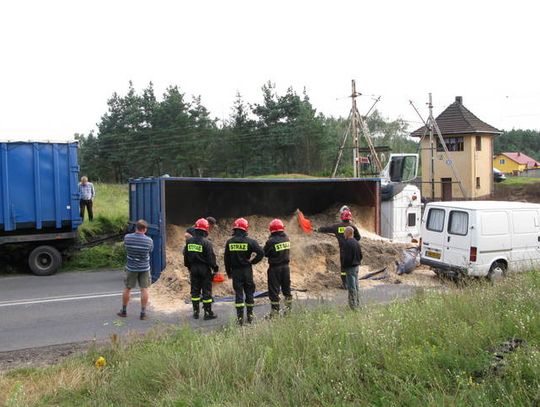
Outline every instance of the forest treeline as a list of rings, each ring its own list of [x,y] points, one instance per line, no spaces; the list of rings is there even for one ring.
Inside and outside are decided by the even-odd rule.
[[[494,148],[494,152],[497,154],[503,152],[521,152],[537,160],[540,160],[540,131],[536,130],[529,130],[513,129],[506,132],[499,136],[495,137]]]
[[[278,95],[275,84],[268,82],[262,86],[262,103],[248,103],[237,93],[228,119],[221,121],[214,118],[198,96],[188,98],[177,85],[168,87],[161,98],[157,98],[151,83],[141,91],[137,91],[131,82],[125,95],[113,94],[107,102],[107,110],[97,125],[97,132],[76,136],[80,144],[79,158],[82,172],[92,179],[107,182],[124,182],[129,178],[164,175],[191,177],[240,177],[277,174],[303,173],[308,175],[325,176],[331,174],[348,123],[345,118],[328,117],[316,110],[305,90],[299,95],[292,87]],[[407,123],[402,120],[387,120],[375,109],[366,120],[377,145],[389,146],[394,152],[417,152],[417,142],[408,138]],[[349,136],[338,174],[349,177],[352,173],[352,140]]]

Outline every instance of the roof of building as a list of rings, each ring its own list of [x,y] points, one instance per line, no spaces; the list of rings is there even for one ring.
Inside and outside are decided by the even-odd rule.
[[[536,160],[522,153],[518,152],[504,152],[500,154],[503,155],[519,164],[525,165],[528,167],[526,168],[531,168],[540,166],[540,163]]]
[[[463,104],[463,98],[460,96],[456,96],[455,101],[450,105],[435,119],[443,136],[448,135],[468,134],[475,133],[493,134],[495,135],[500,134],[503,132],[482,121],[467,109]],[[423,126],[411,133],[411,137],[423,137],[427,127]]]

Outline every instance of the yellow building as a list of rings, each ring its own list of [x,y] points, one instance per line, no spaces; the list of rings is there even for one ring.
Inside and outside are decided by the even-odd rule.
[[[522,153],[518,152],[502,152],[504,153],[497,154],[493,160],[493,166],[499,170],[504,173],[511,174],[518,174],[524,171],[540,167],[540,163],[534,159]]]
[[[429,137],[425,126],[414,131],[411,136],[420,138],[421,150],[422,196],[432,201],[431,169],[431,155],[433,150],[434,160],[434,200],[471,199],[486,197],[493,193],[493,137],[498,135],[502,132],[479,119],[464,106],[462,96],[457,96],[454,102],[449,106],[435,119],[441,132],[449,153],[448,161],[445,156],[442,147],[439,143],[436,148],[431,149]],[[452,170],[451,163],[461,179],[465,193],[465,197],[461,192],[458,181]],[[437,139],[436,132],[433,136]]]

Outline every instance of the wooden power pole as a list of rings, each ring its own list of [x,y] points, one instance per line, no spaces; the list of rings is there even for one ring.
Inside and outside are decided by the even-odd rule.
[[[349,132],[351,134],[353,142],[353,177],[358,178],[360,175],[360,159],[359,155],[361,131],[366,141],[374,164],[379,174],[382,170],[382,165],[376,153],[367,124],[359,112],[357,108],[356,98],[362,94],[356,91],[356,87],[355,80],[352,80],[352,91],[351,95],[352,105],[349,117],[349,125],[343,139],[332,175],[334,177],[336,176],[338,167],[339,165]],[[373,106],[381,99],[378,98],[368,113],[373,109]]]
[[[409,101],[413,108],[424,124],[424,133],[419,142],[419,148],[421,148],[422,142],[425,136],[429,135],[430,153],[430,174],[431,196],[432,202],[435,198],[435,153],[438,145],[440,145],[447,165],[449,166],[457,182],[464,199],[467,199],[468,195],[467,194],[461,178],[453,162],[449,156],[449,152],[439,127],[433,115],[432,93],[429,93],[428,107],[429,111],[429,115],[427,120],[424,120],[420,113],[412,101]]]
[[[356,91],[355,81],[353,78],[352,83],[352,91],[351,98],[352,100],[351,129],[353,140],[353,177],[357,179],[360,173],[359,152],[359,140],[358,127],[357,116],[356,114],[357,110],[356,97],[359,95]]]

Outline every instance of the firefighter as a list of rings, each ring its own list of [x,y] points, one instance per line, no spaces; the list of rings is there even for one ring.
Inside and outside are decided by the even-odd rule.
[[[247,323],[253,322],[253,315],[255,284],[253,278],[253,274],[252,265],[259,263],[265,255],[260,245],[255,240],[248,237],[248,231],[249,225],[247,220],[243,218],[237,218],[233,225],[233,232],[232,236],[226,243],[224,257],[225,266],[227,275],[233,280],[233,286],[235,293],[235,305],[237,313],[237,323],[242,326],[244,322],[244,306],[247,310]]]
[[[333,234],[337,239],[340,251],[340,263],[343,259],[343,246],[345,239],[344,234],[345,228],[349,226],[353,228],[353,236],[355,240],[360,241],[360,235],[358,229],[351,223],[352,219],[352,214],[349,209],[344,207],[340,212],[341,222],[330,226],[321,227],[317,229],[317,232],[324,233]],[[347,272],[341,267],[341,273],[342,289],[347,289],[346,278]]]
[[[289,267],[290,255],[290,241],[284,230],[285,228],[283,222],[279,219],[275,219],[270,222],[269,226],[270,236],[264,247],[264,251],[265,255],[268,259],[269,266],[267,274],[268,278],[268,289],[271,306],[271,311],[269,317],[272,318],[280,314],[280,299],[279,295],[280,289],[284,297],[285,312],[288,313],[291,308],[292,300],[290,284],[290,271]]]
[[[209,223],[209,228],[208,233],[210,233],[212,229],[216,226],[217,222],[217,220],[213,217],[210,216],[205,218]],[[186,230],[185,235],[184,234],[186,240],[193,236],[193,233],[195,229],[195,226],[191,226]]]
[[[183,251],[184,259],[184,264],[188,269],[190,273],[191,293],[191,297],[193,308],[193,318],[198,320],[201,298],[203,303],[204,315],[203,320],[209,320],[217,318],[217,315],[212,312],[212,280],[213,274],[218,273],[218,268],[212,244],[207,238],[209,229],[209,223],[206,219],[202,218],[196,221],[193,232],[195,234],[187,240]]]

